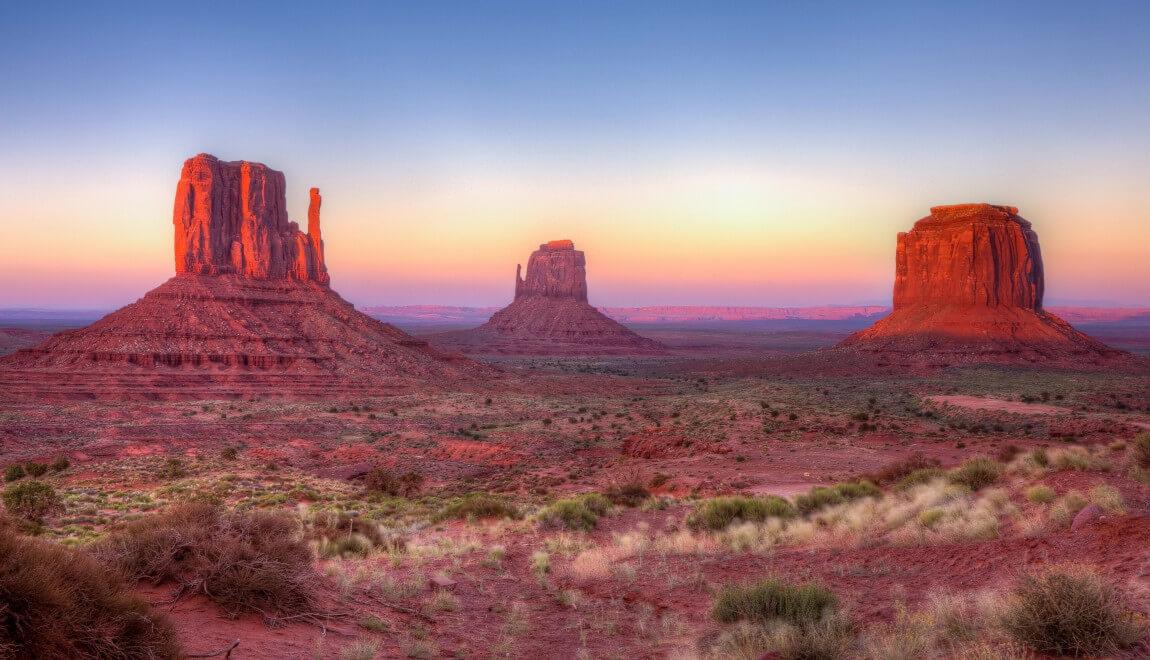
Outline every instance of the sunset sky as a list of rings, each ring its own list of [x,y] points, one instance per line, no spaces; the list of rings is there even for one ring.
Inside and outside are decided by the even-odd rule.
[[[325,241],[333,288],[356,304],[502,305],[512,297],[515,265],[546,239],[571,238],[587,255],[591,302],[603,305],[694,304],[781,305],[889,303],[896,236],[937,204],[980,201],[1017,205],[1039,233],[1046,264],[1048,303],[1150,304],[1150,2],[1065,2],[521,3],[177,3],[0,3],[0,307],[106,308],[130,302],[172,275],[172,203],[182,161],[199,152],[263,162],[286,173],[291,215],[306,224],[307,188],[322,188]]]

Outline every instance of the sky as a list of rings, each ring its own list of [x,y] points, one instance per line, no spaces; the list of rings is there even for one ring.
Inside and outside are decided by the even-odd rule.
[[[500,306],[512,298],[515,266],[547,239],[571,238],[587,255],[590,298],[596,305],[801,305],[890,303],[896,237],[937,204],[982,201],[1018,206],[1040,235],[1049,303],[1150,305],[1150,2],[1000,2],[704,2],[160,3],[0,3],[0,307],[109,308],[132,301],[173,274],[171,206],[182,162],[197,153],[262,162],[286,173],[290,216],[306,225],[307,188],[321,187],[326,255],[334,289],[358,305],[444,304]]]

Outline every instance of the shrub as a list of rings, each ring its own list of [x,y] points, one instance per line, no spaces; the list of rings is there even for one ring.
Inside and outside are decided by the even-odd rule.
[[[70,467],[70,462],[68,458],[64,456],[60,456],[53,461],[50,467],[53,472],[62,472],[66,470]]]
[[[608,498],[598,493],[588,493],[579,497],[579,498],[588,509],[598,516],[602,516],[607,514],[611,507],[612,501]]]
[[[711,613],[718,622],[727,623],[743,620],[762,622],[781,620],[798,624],[816,621],[835,609],[838,600],[829,590],[815,583],[793,584],[773,579],[767,579],[753,584],[728,586],[723,588],[716,600]]]
[[[795,516],[795,509],[786,499],[776,496],[768,496],[761,498],[738,496],[710,498],[699,503],[688,517],[687,524],[694,529],[702,529],[719,530],[724,529],[736,521],[759,522],[771,517],[790,518]]]
[[[448,503],[441,511],[439,515],[439,519],[492,518],[519,518],[519,512],[514,505],[502,498],[491,494],[479,492],[467,494]]]
[[[572,530],[590,531],[596,526],[599,515],[589,506],[585,498],[570,498],[556,501],[544,509],[539,515],[539,523],[545,528],[564,528]]]
[[[153,611],[145,600],[133,594],[118,576],[80,552],[34,538],[22,537],[0,528],[0,657],[51,658],[169,658],[182,656],[174,629],[163,615]]]
[[[412,471],[401,474],[394,473],[384,467],[377,467],[368,472],[364,479],[365,487],[369,493],[379,493],[395,497],[409,497],[417,494],[422,488],[424,481],[423,475]]]
[[[232,614],[248,611],[288,614],[308,609],[313,601],[312,588],[316,578],[312,570],[312,552],[300,534],[297,520],[285,511],[225,511],[211,504],[195,503],[175,506],[166,511],[133,521],[92,547],[97,559],[133,580],[149,580],[157,584],[173,580],[206,596]]]
[[[1043,468],[1048,467],[1050,463],[1048,454],[1045,449],[1040,447],[1031,451],[1030,456],[1031,460],[1038,466]]]
[[[867,481],[860,481],[856,482],[843,482],[830,487],[815,486],[807,494],[799,495],[795,500],[795,506],[801,514],[806,515],[830,506],[865,497],[881,497],[882,493],[874,484]]]
[[[1030,487],[1025,491],[1025,495],[1028,500],[1035,503],[1040,503],[1044,504],[1052,502],[1056,497],[1055,491],[1051,487],[1041,484]]]
[[[1130,444],[1130,450],[1131,458],[1136,465],[1144,469],[1150,469],[1150,431],[1139,433]]]
[[[231,446],[226,446],[221,451],[221,459],[228,461],[232,461],[237,459],[239,451],[237,447]]]
[[[1138,640],[1145,631],[1126,608],[1117,590],[1098,576],[1084,571],[1051,570],[1040,574],[1024,576],[1014,589],[1012,601],[1004,612],[1003,621],[1005,628],[1013,638],[1040,653],[1059,655],[1100,655],[1111,654],[1128,647]]]
[[[9,513],[34,522],[40,522],[47,516],[63,509],[63,504],[51,485],[41,481],[30,480],[12,484],[6,488],[2,497],[5,507]]]
[[[924,468],[915,470],[898,481],[895,485],[895,490],[907,490],[916,486],[931,482],[945,476],[946,472],[940,468],[934,467],[930,468]]]
[[[962,485],[973,491],[978,491],[996,482],[1002,473],[1002,466],[997,462],[987,458],[975,458],[966,461],[960,466],[949,473],[948,478],[952,483]]]
[[[24,469],[27,475],[36,478],[40,477],[48,472],[48,466],[45,464],[37,462],[28,462],[24,465]]]
[[[1016,444],[1007,444],[999,448],[995,455],[995,459],[1003,463],[1008,463],[1020,454],[1022,450]]]
[[[6,467],[4,474],[4,482],[11,482],[16,481],[26,476],[26,473],[23,465],[17,464],[13,464]]]
[[[612,503],[620,506],[635,507],[640,505],[648,498],[650,494],[648,490],[640,480],[631,480],[624,482],[610,485],[604,492],[605,497]]]
[[[925,457],[920,453],[916,453],[906,458],[889,463],[875,472],[868,475],[867,480],[879,485],[888,485],[897,483],[913,473],[923,470],[928,470],[940,467],[940,462],[936,459]]]
[[[166,460],[160,469],[158,477],[168,479],[178,479],[187,475],[187,469],[182,459],[174,457]]]

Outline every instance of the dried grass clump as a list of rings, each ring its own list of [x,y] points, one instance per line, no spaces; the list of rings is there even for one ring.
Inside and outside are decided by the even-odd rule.
[[[1003,615],[1003,626],[1014,639],[1040,653],[1077,656],[1111,654],[1130,647],[1146,633],[1145,626],[1136,620],[1115,587],[1095,574],[1079,569],[1065,570],[1054,569],[1041,573],[1022,577],[1014,590],[1012,598]]]
[[[718,622],[729,623],[745,620],[763,622],[778,620],[799,624],[817,621],[836,608],[837,600],[833,593],[816,583],[793,584],[775,579],[766,579],[756,583],[745,585],[733,585],[723,588],[715,602],[712,611],[713,616]]]
[[[1129,445],[1130,458],[1134,465],[1145,470],[1150,470],[1150,431],[1146,431],[1138,434]]]
[[[998,462],[988,458],[975,458],[966,461],[960,466],[949,473],[948,478],[951,482],[967,487],[972,491],[978,491],[997,482],[1003,472],[1003,466]]]
[[[721,632],[705,657],[717,660],[758,660],[766,656],[777,657],[783,660],[834,660],[847,656],[854,642],[854,629],[848,617],[842,613],[834,612],[818,620],[797,625],[779,621],[768,624],[740,622]]]
[[[396,473],[382,467],[375,467],[364,476],[364,485],[368,493],[376,493],[396,497],[408,497],[418,494],[422,487],[425,479],[423,475],[415,472]]]
[[[595,493],[582,496],[558,500],[545,508],[539,513],[537,518],[541,527],[545,529],[565,529],[579,531],[590,531],[596,527],[599,517],[607,512],[610,507],[610,503],[604,496]]]
[[[148,580],[158,584],[171,581],[180,583],[182,589],[203,594],[234,615],[246,611],[260,612],[271,621],[273,613],[290,614],[306,611],[313,602],[312,586],[316,579],[311,563],[313,556],[295,517],[284,511],[226,511],[209,504],[196,503],[175,506],[168,510],[130,523],[93,547],[96,557],[132,580]]]
[[[438,518],[445,519],[518,518],[520,514],[517,508],[505,499],[488,493],[478,492],[468,494],[450,501],[440,512]]]
[[[377,551],[393,553],[402,553],[407,547],[407,537],[400,531],[380,524],[372,520],[341,510],[314,509],[300,505],[301,518],[304,522],[308,538],[315,544],[317,554],[324,558],[365,556]]]
[[[882,491],[868,481],[858,481],[856,482],[844,482],[829,487],[815,486],[808,493],[800,495],[795,498],[795,506],[800,514],[807,515],[832,505],[836,505],[866,497],[875,498],[882,498]]]
[[[875,472],[869,474],[866,478],[873,483],[881,486],[894,485],[915,472],[937,470],[941,464],[937,459],[926,457],[920,453],[915,453],[910,456],[887,464]]]
[[[0,526],[0,657],[45,658],[182,658],[174,628],[163,615],[153,611],[145,600],[133,594],[119,576],[82,553],[33,538],[18,536]]]
[[[759,522],[772,518],[786,519],[793,518],[796,514],[795,508],[785,499],[775,496],[759,498],[740,496],[729,496],[712,498],[701,501],[687,518],[687,525],[693,529],[723,530],[736,521],[749,522]]]

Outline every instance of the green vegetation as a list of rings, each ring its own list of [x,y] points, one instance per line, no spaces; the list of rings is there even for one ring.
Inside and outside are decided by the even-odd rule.
[[[973,458],[965,462],[960,466],[952,470],[948,475],[948,479],[953,483],[964,486],[974,492],[996,483],[1002,474],[1003,468],[1001,464],[989,458]]]
[[[836,608],[837,599],[829,590],[815,583],[794,584],[774,579],[767,579],[753,584],[727,586],[721,591],[714,604],[712,612],[714,618],[719,622],[728,623],[744,620],[762,622],[781,620],[792,623],[803,623],[816,621]]]
[[[807,493],[796,497],[795,506],[801,514],[806,515],[830,506],[865,497],[882,497],[882,491],[870,481],[858,481],[841,483],[830,487],[815,486]]]
[[[785,499],[775,496],[759,498],[739,496],[709,498],[700,502],[688,517],[687,524],[693,529],[702,529],[719,530],[724,529],[735,521],[760,522],[772,517],[787,519],[796,516],[795,507]]]
[[[438,519],[499,518],[518,518],[520,514],[515,506],[502,497],[482,492],[476,492],[451,500],[438,514]]]
[[[33,522],[39,523],[47,516],[63,509],[63,503],[52,486],[42,481],[30,480],[12,484],[5,489],[2,497],[5,508],[9,513]]]

